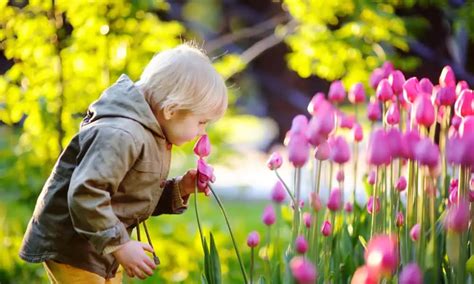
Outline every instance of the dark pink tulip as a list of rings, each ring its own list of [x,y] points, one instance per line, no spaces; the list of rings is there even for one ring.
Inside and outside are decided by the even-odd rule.
[[[307,259],[301,256],[295,256],[290,262],[290,268],[293,276],[298,284],[312,284],[316,282],[317,276],[317,272],[315,266]]]
[[[307,251],[308,247],[308,244],[304,236],[298,236],[295,241],[295,247],[297,252],[301,254],[303,254]]]
[[[413,129],[406,132],[403,137],[403,152],[404,158],[414,160],[415,156],[414,151],[416,146],[421,139],[418,131],[414,129]]]
[[[413,109],[417,123],[426,127],[429,127],[434,123],[435,119],[435,110],[430,98],[428,94],[424,93],[420,93],[416,99],[415,100],[414,105],[414,109]]]
[[[336,137],[330,137],[330,138],[328,142],[330,146],[330,156],[332,161],[339,164],[343,164],[349,161],[351,153],[350,150],[349,146],[347,142],[343,136],[338,136]]]
[[[194,152],[198,157],[203,158],[209,156],[211,149],[211,145],[209,139],[207,135],[202,135],[197,142],[194,147]]]
[[[447,66],[444,67],[439,78],[439,85],[443,87],[455,87],[456,85],[456,80],[455,75],[451,67],[447,65]]]
[[[362,83],[355,83],[351,88],[348,95],[349,101],[354,104],[356,104],[363,103],[365,100],[365,92],[364,87]]]
[[[336,174],[336,180],[339,182],[343,182],[345,177],[344,172],[344,170],[338,170],[338,172]]]
[[[327,205],[328,209],[332,211],[337,211],[341,209],[342,205],[342,198],[343,198],[341,190],[338,188],[333,188],[330,193],[329,199]]]
[[[319,212],[321,210],[322,206],[322,204],[319,195],[315,192],[311,192],[310,195],[310,206],[313,208],[314,212]]]
[[[408,102],[413,103],[415,100],[419,92],[419,83],[417,78],[416,77],[412,77],[407,80],[406,81],[403,86],[403,96],[406,102]]]
[[[266,163],[268,168],[271,170],[275,170],[281,167],[282,163],[282,156],[277,152],[273,152]]]
[[[315,158],[318,160],[322,161],[327,160],[330,156],[330,147],[327,141],[322,142],[324,143],[319,144],[315,151]]]
[[[312,221],[311,220],[311,214],[307,212],[304,212],[303,215],[303,221],[304,223],[306,228],[310,228],[311,226]]]
[[[402,270],[399,279],[399,284],[423,284],[423,274],[422,272],[416,263],[410,263],[405,266]]]
[[[425,165],[432,168],[438,165],[440,158],[439,149],[437,145],[432,142],[430,138],[424,138],[416,145],[415,152],[415,156],[416,160],[420,162],[421,165]]]
[[[289,160],[293,165],[294,167],[298,168],[303,166],[307,162],[309,154],[310,147],[308,142],[305,136],[301,134],[293,134],[290,138],[288,145],[288,150]]]
[[[451,230],[457,233],[462,233],[468,229],[470,219],[469,204],[466,199],[461,199],[457,204],[453,204],[448,210],[444,222],[446,229]]]
[[[454,87],[442,87],[441,89],[440,87],[436,94],[436,99],[435,101],[437,105],[439,105],[450,106],[454,104],[456,100],[456,95]]]
[[[389,276],[396,271],[398,264],[398,254],[397,241],[394,237],[387,235],[378,235],[373,237],[369,240],[365,254],[365,261],[368,268],[371,273],[382,276]]]
[[[418,241],[420,234],[421,227],[420,224],[416,224],[411,228],[410,232],[410,236],[413,241]]]
[[[332,231],[332,226],[330,222],[328,221],[324,221],[323,226],[322,224],[321,230],[322,234],[326,237],[330,235],[331,235]]]
[[[459,81],[456,86],[456,97],[460,97],[459,96],[462,92],[463,90],[468,89],[469,89],[469,86],[467,82],[465,81]]]
[[[393,101],[389,108],[386,115],[386,122],[390,125],[395,125],[399,123],[400,121],[400,114],[397,103]]]
[[[404,217],[402,212],[397,212],[396,219],[396,226],[398,227],[402,227],[404,223]]]
[[[457,130],[458,130],[460,125],[462,121],[462,118],[460,116],[454,115],[451,120],[451,125]]]
[[[450,187],[450,190],[458,187],[459,182],[458,179],[451,179],[449,187]]]
[[[471,89],[466,89],[461,92],[461,93],[457,99],[454,106],[455,112],[458,116],[465,117],[465,116],[474,115],[474,93]]]
[[[367,181],[370,185],[374,185],[376,180],[376,172],[373,170],[369,172],[368,176]]]
[[[351,281],[351,284],[378,284],[379,280],[378,275],[374,275],[376,274],[370,272],[367,266],[368,265],[365,265],[358,268],[357,269],[354,274]]]
[[[276,220],[275,210],[274,209],[272,205],[268,205],[264,210],[262,217],[262,220],[265,225],[270,226],[274,224]]]
[[[373,122],[379,120],[381,117],[381,113],[380,106],[378,101],[372,101],[368,103],[367,108],[367,116],[369,120]]]
[[[397,181],[395,188],[397,189],[397,191],[401,192],[405,190],[407,186],[407,181],[405,177],[404,176],[400,176],[398,180]]]
[[[363,137],[363,132],[362,128],[359,123],[355,123],[353,129],[353,137],[355,142],[359,142],[362,141]]]
[[[379,101],[384,102],[385,102],[392,99],[393,93],[392,88],[388,80],[386,79],[382,79],[379,83],[376,92],[376,96]]]
[[[329,89],[328,96],[329,101],[333,102],[334,103],[338,103],[343,102],[346,95],[346,92],[342,83],[340,80],[337,80],[332,82]]]
[[[346,202],[344,207],[344,211],[348,213],[351,213],[353,210],[353,204],[350,202]]]
[[[303,134],[306,132],[308,125],[308,120],[306,116],[300,114],[295,116],[292,121],[292,125],[290,131],[292,136],[293,135],[299,134]]]
[[[322,103],[326,102],[325,96],[324,93],[320,92],[317,92],[313,97],[310,102],[307,109],[308,109],[308,111],[311,115],[315,115],[318,111],[319,108]]]
[[[386,133],[386,139],[387,139],[391,157],[393,159],[399,158],[403,156],[403,139],[402,134],[398,128],[390,128]]]
[[[286,192],[283,185],[280,181],[277,181],[274,186],[272,190],[271,196],[273,201],[276,203],[281,204],[285,200],[286,196]]]
[[[395,94],[398,96],[398,95],[402,94],[403,90],[403,85],[405,82],[405,78],[404,74],[400,71],[398,70],[394,70],[390,75],[388,79],[394,93]]]
[[[470,203],[474,202],[474,190],[469,190],[468,195],[469,202],[472,202]]]
[[[429,94],[432,94],[433,90],[433,85],[430,80],[426,78],[422,78],[419,82],[419,88],[421,92]]]
[[[258,245],[260,241],[260,237],[258,232],[257,231],[253,231],[248,235],[247,240],[247,245],[252,248],[258,246]]]
[[[378,166],[383,165],[388,165],[391,160],[391,154],[390,147],[387,146],[389,142],[386,134],[383,129],[376,129],[371,135],[368,145],[367,155],[367,159],[369,164]]]
[[[197,186],[200,190],[204,190],[205,195],[209,195],[210,191],[208,187],[208,183],[210,182],[214,182],[215,181],[215,177],[213,173],[214,171],[213,167],[207,164],[204,159],[200,158],[197,163]]]
[[[474,116],[468,116],[463,118],[459,128],[459,135],[462,137],[464,137],[464,133],[474,133]]]
[[[339,118],[339,126],[342,128],[348,129],[352,129],[354,125],[355,121],[355,116],[351,115],[346,115],[342,114]]]
[[[376,89],[380,81],[385,78],[384,70],[381,69],[381,68],[377,68],[372,71],[369,81],[369,84],[372,89]]]
[[[380,201],[378,197],[375,200],[375,206],[374,204],[374,200],[373,196],[370,196],[367,205],[367,210],[369,214],[372,214],[374,211],[374,206],[375,208],[375,213],[378,213],[380,210]]]

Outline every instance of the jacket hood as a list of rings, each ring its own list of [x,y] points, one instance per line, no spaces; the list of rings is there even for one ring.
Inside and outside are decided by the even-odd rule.
[[[131,119],[139,123],[156,135],[162,138],[165,138],[161,129],[148,103],[130,78],[123,73],[116,82],[102,93],[99,99],[92,103],[89,107],[87,115],[80,126],[84,126],[105,117],[118,117]]]

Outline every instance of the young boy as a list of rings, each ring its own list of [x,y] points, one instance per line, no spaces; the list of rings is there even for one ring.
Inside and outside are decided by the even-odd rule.
[[[196,170],[189,170],[181,177],[166,180],[169,171],[172,145],[179,145],[205,134],[206,124],[221,118],[227,107],[227,90],[223,80],[213,67],[208,57],[195,47],[185,44],[159,53],[152,59],[143,72],[139,81],[134,83],[124,74],[90,106],[79,131],[60,156],[40,195],[26,232],[19,256],[27,262],[43,262],[51,283],[121,283],[123,277],[117,271],[120,264],[129,276],[143,279],[152,274],[155,264],[145,252],[154,252],[150,245],[129,239],[131,232],[151,215],[170,214],[180,214],[186,209],[189,194],[194,192]]]

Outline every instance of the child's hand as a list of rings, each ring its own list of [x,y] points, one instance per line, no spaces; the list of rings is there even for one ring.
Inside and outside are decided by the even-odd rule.
[[[122,266],[130,278],[136,276],[141,279],[145,279],[149,276],[153,275],[153,271],[156,267],[153,261],[146,255],[145,251],[154,252],[150,245],[146,244],[136,241],[131,240],[124,244],[120,248],[113,252],[113,255]]]
[[[190,169],[183,175],[181,180],[180,183],[180,192],[182,197],[183,197],[195,192],[197,174],[197,170],[195,169]],[[198,192],[210,192],[209,188],[204,189],[206,190],[200,190],[198,187]]]

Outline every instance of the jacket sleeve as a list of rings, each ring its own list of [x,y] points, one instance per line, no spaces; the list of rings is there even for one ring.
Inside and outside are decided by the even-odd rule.
[[[158,203],[152,215],[155,216],[163,214],[181,214],[187,209],[188,205],[188,201],[189,195],[185,196],[181,196],[180,192],[179,183],[182,177],[177,177],[179,178],[174,178],[166,181],[162,194]]]
[[[87,129],[80,137],[80,151],[77,158],[78,164],[72,175],[67,197],[69,209],[74,229],[79,234],[86,238],[99,253],[103,253],[105,247],[123,244],[130,239],[125,227],[114,213],[111,204],[111,197],[117,190],[119,185],[136,160],[139,154],[138,146],[133,136],[125,130],[110,127],[106,128]]]

